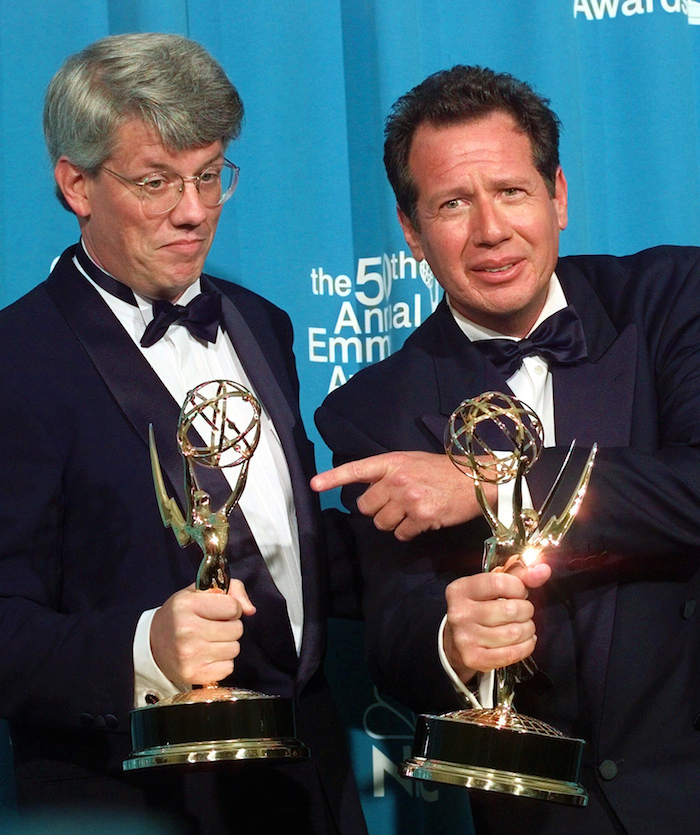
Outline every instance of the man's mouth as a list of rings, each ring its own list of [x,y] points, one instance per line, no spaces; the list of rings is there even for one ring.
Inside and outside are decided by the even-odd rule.
[[[495,268],[483,268],[482,272],[495,273],[503,272],[513,267],[514,265],[512,262],[503,266]]]

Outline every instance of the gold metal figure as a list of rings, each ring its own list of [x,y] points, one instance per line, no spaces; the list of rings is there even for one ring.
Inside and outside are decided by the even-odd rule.
[[[183,516],[176,500],[168,496],[158,457],[152,425],[149,429],[150,456],[157,499],[164,525],[172,528],[180,545],[184,547],[194,540],[204,552],[195,583],[197,590],[228,592],[230,576],[226,554],[229,528],[228,515],[238,503],[246,484],[249,464],[258,443],[260,434],[260,403],[245,387],[230,381],[211,381],[200,385],[189,393],[181,411],[178,427],[178,443],[185,462],[185,489],[187,500],[187,517]],[[233,491],[219,510],[212,510],[209,495],[199,487],[194,466],[195,462],[207,467],[222,469],[236,466],[240,467]],[[244,426],[230,415],[230,401],[233,397],[246,404],[249,412]],[[196,419],[201,433],[207,427],[210,433],[209,444],[199,448],[190,441],[190,432]]]
[[[598,446],[593,445],[574,492],[560,515],[551,517],[540,527],[550,507],[573,452],[575,441],[571,445],[556,479],[539,511],[523,507],[522,480],[540,457],[544,444],[542,423],[534,411],[513,396],[497,392],[489,392],[463,402],[451,416],[445,432],[445,449],[452,462],[473,481],[477,499],[494,536],[485,539],[482,571],[510,572],[519,565],[527,566],[533,564],[547,548],[558,546],[574,520],[588,486]],[[495,701],[499,711],[511,710],[515,684],[528,678],[536,672],[537,666],[531,658],[495,672]],[[512,523],[508,526],[504,525],[486,500],[483,484],[504,484],[514,480]],[[507,447],[505,454],[495,451],[495,442],[487,439],[481,425],[495,433],[500,445]]]

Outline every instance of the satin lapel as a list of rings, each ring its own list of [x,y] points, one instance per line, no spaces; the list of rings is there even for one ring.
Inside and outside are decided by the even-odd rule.
[[[308,480],[303,471],[297,450],[297,433],[301,429],[300,420],[293,411],[264,353],[243,316],[234,303],[223,293],[223,306],[224,326],[255,391],[271,418],[280,439],[289,469],[296,509],[300,540],[305,619],[304,639],[306,639],[308,613],[317,611],[317,594],[311,578],[313,574],[306,565],[310,557],[308,545],[315,542],[315,530],[306,530],[310,514],[305,497],[308,491]],[[250,570],[251,578],[257,575],[256,588],[259,598],[253,601],[266,616],[249,620],[252,630],[257,632],[259,640],[267,653],[284,669],[289,669],[292,656],[296,664],[296,655],[285,601],[272,579],[262,557],[257,549],[256,571]],[[311,646],[318,646],[319,641],[302,641],[302,660]],[[280,623],[286,624],[281,631]]]
[[[424,425],[431,431],[442,447],[445,428],[450,415],[465,399],[475,397],[487,391],[499,391],[512,394],[505,379],[460,330],[443,299],[436,313],[436,330],[434,344],[429,350],[434,359],[436,380],[439,393],[439,413],[421,415]]]
[[[46,283],[46,289],[57,308],[91,359],[96,369],[120,408],[144,443],[144,456],[148,456],[148,426],[153,424],[161,466],[175,492],[181,508],[185,509],[183,466],[176,441],[176,433],[180,408],[94,288],[77,270],[72,262],[74,247],[70,247],[62,256]]]
[[[558,445],[570,443],[574,438],[585,448],[596,442],[602,447],[629,446],[633,416],[638,347],[637,325],[631,324],[619,333],[585,276],[564,260],[557,265],[557,273],[569,303],[573,305],[582,320],[590,360],[579,367],[554,369],[552,374],[555,405],[555,426]],[[603,708],[607,665],[613,633],[618,585],[611,583],[603,587],[577,588],[572,594],[572,625],[581,665],[580,687],[585,689],[581,702],[589,705],[591,726],[598,729]]]
[[[275,669],[295,675],[298,661],[285,601],[273,581],[253,536],[240,508],[236,507],[230,515],[229,556],[231,575],[244,583],[249,596],[257,610],[255,616],[245,618],[245,633],[242,641],[246,641],[246,636],[252,637]]]
[[[222,309],[224,318],[224,325],[236,351],[257,393],[272,418],[279,435],[280,427],[292,430],[297,420],[291,409],[287,398],[280,388],[280,384],[271,367],[268,360],[242,314],[228,296],[222,293],[223,299]]]
[[[564,259],[556,269],[567,299],[580,316],[586,338],[589,358],[583,365],[567,368],[553,368],[552,374],[555,411],[556,445],[567,445],[575,438],[579,444],[587,447],[596,441],[601,447],[629,446],[632,422],[637,361],[638,337],[636,325],[630,325],[619,334],[585,276],[576,273]]]
[[[589,362],[573,367],[552,369],[552,377],[555,406],[555,424],[557,445],[567,445],[576,438],[578,444],[589,448],[595,441],[602,447],[629,447],[632,421],[637,360],[637,325],[630,325],[596,363]]]

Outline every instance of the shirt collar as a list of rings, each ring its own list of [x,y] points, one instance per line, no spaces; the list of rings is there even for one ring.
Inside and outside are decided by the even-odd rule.
[[[506,338],[519,342],[519,338],[505,335],[476,323],[459,313],[452,305],[448,296],[446,295],[448,307],[455,321],[465,335],[473,342],[487,339]],[[558,311],[567,306],[567,301],[559,280],[554,272],[548,286],[547,298],[537,319],[528,333],[528,336],[545,320]]]
[[[141,317],[145,326],[153,319],[153,300],[132,290]],[[177,304],[184,306],[201,293],[201,279],[199,278],[188,287],[177,301]],[[123,313],[128,315],[132,306],[110,294],[110,306],[118,308],[124,308]],[[80,244],[85,254],[96,267],[112,278],[117,279],[94,261],[91,257],[81,237]],[[105,296],[105,292],[97,286],[82,268],[77,260],[73,259],[74,263],[83,276],[95,286],[101,294]]]

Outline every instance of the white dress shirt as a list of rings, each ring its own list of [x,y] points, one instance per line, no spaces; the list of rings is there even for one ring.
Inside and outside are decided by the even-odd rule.
[[[296,648],[299,653],[303,628],[303,608],[298,527],[289,471],[278,435],[265,407],[262,403],[260,440],[249,466],[247,482],[239,504],[274,582],[285,599]],[[235,381],[256,394],[227,334],[220,327],[216,343],[205,343],[193,337],[181,323],[175,322],[158,342],[147,348],[140,346],[140,339],[153,316],[151,301],[135,293],[136,307],[120,300],[95,284],[74,259],[75,266],[97,290],[175,400],[181,406],[189,391],[205,381],[225,379]],[[150,648],[150,625],[156,609],[143,613],[138,623],[134,641],[135,706],[144,705],[147,693],[162,698],[178,693],[179,688],[166,678],[155,663]],[[185,305],[201,292],[198,279],[178,300],[178,304]],[[221,470],[234,488],[238,467]],[[177,443],[174,438],[155,439],[158,444]]]
[[[555,446],[554,405],[551,373],[545,359],[537,355],[524,357],[520,367],[507,381],[509,387],[516,397],[535,411],[542,422],[545,447]],[[472,342],[497,338],[520,340],[516,337],[507,336],[474,323],[455,310],[447,298],[448,306],[458,326]],[[567,302],[557,276],[553,274],[543,309],[527,336],[533,333],[538,326],[553,314],[567,306]],[[510,526],[513,520],[513,507],[512,503],[515,484],[514,480],[498,486],[498,518],[505,526]],[[473,694],[462,682],[449,664],[444,650],[443,637],[446,620],[446,615],[439,629],[438,642],[438,653],[443,667],[457,689],[473,702]],[[494,676],[493,672],[478,675],[478,701],[482,707],[493,707],[493,688]],[[523,482],[523,507],[533,507],[526,479]]]

